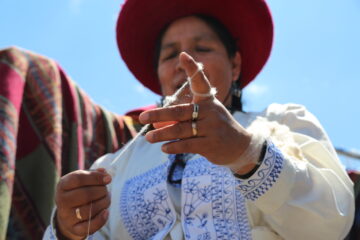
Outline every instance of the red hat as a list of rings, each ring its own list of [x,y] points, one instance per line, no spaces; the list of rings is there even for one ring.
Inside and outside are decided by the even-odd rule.
[[[126,0],[119,15],[117,26],[117,43],[122,57],[130,70],[142,84],[157,94],[161,94],[161,90],[154,64],[155,47],[158,36],[163,28],[176,19],[190,15],[199,14],[211,16],[219,20],[229,31],[237,41],[237,45],[242,57],[241,76],[241,88],[245,87],[248,83],[252,81],[261,70],[265,64],[270,54],[273,40],[273,24],[271,14],[267,5],[264,0]]]

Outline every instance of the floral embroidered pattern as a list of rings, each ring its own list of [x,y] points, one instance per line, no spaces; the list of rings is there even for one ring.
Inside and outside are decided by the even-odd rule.
[[[183,202],[182,214],[184,231],[186,239],[206,240],[211,239],[251,239],[250,235],[250,231],[245,204],[245,200],[241,193],[235,189],[236,183],[229,169],[212,164],[204,158],[200,158],[188,162],[184,171],[182,192]]]
[[[181,197],[182,196],[181,220],[186,240],[235,239],[251,239],[251,234],[245,204],[245,199],[240,191],[236,190],[237,183],[229,169],[215,165],[207,161],[204,157],[188,161],[182,173]],[[169,156],[169,161],[143,174],[130,179],[126,182],[122,192],[120,209],[124,224],[133,239],[163,239],[170,230],[176,219],[176,214],[167,191],[167,168],[170,164],[172,159]]]
[[[272,185],[277,181],[282,170],[283,166],[284,157],[274,144],[268,141],[268,145],[264,159],[261,165],[254,175],[250,179],[246,180],[242,180],[238,179],[238,187],[246,199],[254,201],[267,192]]]
[[[134,240],[153,239],[162,239],[171,228],[176,218],[175,213],[171,205],[166,188],[167,164],[163,164],[143,174],[130,179],[125,184],[122,193],[120,205],[121,213],[125,227],[127,228],[130,235]]]
[[[52,229],[50,229],[49,232],[49,239],[52,240],[57,240],[57,236],[56,238]],[[49,227],[54,228],[52,226]]]

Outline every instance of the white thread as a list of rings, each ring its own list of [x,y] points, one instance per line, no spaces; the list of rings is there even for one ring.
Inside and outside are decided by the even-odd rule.
[[[202,94],[204,93],[198,93],[192,89],[191,84],[192,78],[198,73],[203,70],[204,67],[202,63],[198,62],[200,63],[196,63],[197,67],[197,71],[192,75],[190,79],[188,77],[188,81],[184,82],[184,83],[173,95],[165,97],[163,108],[167,107],[176,101],[181,92],[185,89],[187,85],[190,85],[190,89],[193,94],[193,95],[198,96],[208,97],[213,96],[217,93],[216,88],[211,88],[209,92],[209,93]],[[109,173],[113,177],[116,171],[116,164],[119,160],[124,154],[134,143],[134,142],[150,128],[151,124],[146,124],[138,133],[127,145],[123,147],[122,151],[114,158],[110,166]]]
[[[87,235],[85,239],[88,240],[90,233],[91,218],[92,216],[92,201],[91,203],[89,213],[88,227],[87,231]]]
[[[204,97],[213,97],[215,96],[217,92],[216,88],[212,87],[211,88],[209,92],[207,93],[201,93],[197,92],[194,90],[193,89],[190,84],[190,87],[191,91],[194,96],[202,97],[206,98]]]
[[[180,94],[185,88],[189,83],[187,82],[185,82],[174,94],[170,96],[166,96],[163,103],[163,107],[166,107],[173,103],[177,100],[177,98]]]
[[[209,92],[207,93],[200,93],[194,90],[192,86],[192,81],[195,76],[200,72],[203,71],[204,67],[202,63],[196,63],[197,67],[197,69],[193,75],[191,77],[187,77],[187,81],[189,82],[190,88],[191,91],[194,96],[203,97],[213,97],[215,96],[217,92],[216,88],[212,87],[211,87]]]
[[[197,68],[197,69],[190,78],[191,79],[193,79],[197,73],[200,73],[198,72],[203,71],[204,67],[204,65],[200,62],[196,62]]]
[[[111,164],[111,166],[109,170],[109,174],[113,177],[116,171],[116,164],[123,155],[134,143],[138,138],[142,135],[150,128],[151,124],[146,124],[138,133],[122,150],[117,157],[115,157]],[[175,101],[176,101],[181,92],[183,91],[188,84],[188,82],[185,82],[173,95],[168,97],[166,102],[164,104],[163,108],[166,107],[167,107]]]
[[[192,93],[192,94],[196,96],[207,97],[214,97],[217,91],[216,88],[212,87],[208,93],[202,94],[204,93],[199,93],[193,90],[191,86],[191,82],[193,78],[198,73],[203,70],[204,67],[202,63],[196,63],[197,67],[197,71],[190,77],[192,78],[187,77],[188,81],[184,82],[184,83],[173,95],[165,97],[164,102],[163,108],[167,107],[176,101],[181,92],[185,89],[188,84]],[[136,141],[142,135],[150,128],[151,124],[145,124],[141,129],[131,141],[125,146],[123,148],[116,158],[114,158],[110,165],[110,169],[109,167],[108,172],[113,178],[116,172],[116,164],[121,158]],[[91,214],[92,208],[92,204],[91,202],[90,211],[90,215],[88,223],[88,231],[86,239],[87,240],[90,234]],[[195,136],[197,133],[196,124],[195,127],[196,132]],[[193,130],[194,132],[194,127]]]

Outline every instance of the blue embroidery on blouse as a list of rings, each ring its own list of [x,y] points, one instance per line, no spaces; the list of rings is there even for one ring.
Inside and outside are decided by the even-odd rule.
[[[49,239],[52,240],[58,240],[56,236],[54,235],[54,231],[56,231],[54,227],[52,222],[51,221],[50,228],[49,230],[48,228],[49,234]],[[93,239],[93,235],[89,235],[85,240],[91,240]]]
[[[182,211],[183,215],[183,226],[186,239],[206,240],[215,239],[251,239],[250,232],[250,228],[247,217],[247,213],[245,205],[245,200],[241,193],[235,189],[236,183],[229,169],[215,165],[209,162],[204,158],[199,158],[188,162],[184,170],[182,195],[184,202]]]
[[[50,240],[57,240],[57,239],[54,234],[54,229],[52,225],[51,224],[51,229],[49,231],[50,233],[49,234]]]
[[[246,199],[254,201],[267,192],[272,185],[277,181],[282,170],[284,158],[280,150],[276,148],[274,144],[268,141],[268,145],[264,159],[260,167],[256,172],[250,179],[246,180],[238,180],[238,187]]]
[[[134,240],[155,239],[160,239],[165,236],[172,226],[176,218],[174,211],[171,206],[166,186],[167,164],[165,163],[145,173],[130,179],[125,183],[122,193],[120,205],[120,209],[124,224],[130,235]]]
[[[245,199],[241,192],[236,189],[237,183],[229,169],[215,165],[202,157],[187,161],[185,168],[182,172],[182,224],[186,240],[236,239],[243,240],[251,239],[251,233],[245,205]],[[176,219],[175,211],[171,205],[170,198],[167,191],[167,168],[173,159],[169,155],[169,161],[145,173],[130,179],[125,183],[121,197],[121,204],[120,209],[124,224],[130,235],[134,240],[147,239],[163,239],[170,230]]]

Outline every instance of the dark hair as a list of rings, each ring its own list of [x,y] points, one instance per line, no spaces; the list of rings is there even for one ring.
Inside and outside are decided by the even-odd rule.
[[[215,18],[211,16],[200,14],[196,14],[192,15],[204,21],[216,34],[219,38],[223,44],[227,52],[229,58],[233,58],[238,50],[237,46],[236,41],[228,30],[220,21]],[[154,69],[157,70],[160,53],[162,39],[164,35],[170,24],[167,24],[161,31],[156,42],[155,48],[154,63]],[[241,95],[239,97],[232,95],[231,111],[237,110],[242,111],[242,106]],[[241,75],[238,80],[234,83],[233,87],[240,88],[240,81]]]

